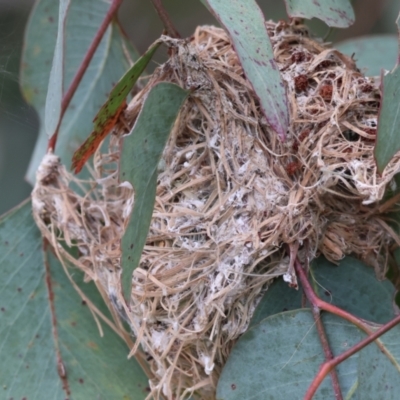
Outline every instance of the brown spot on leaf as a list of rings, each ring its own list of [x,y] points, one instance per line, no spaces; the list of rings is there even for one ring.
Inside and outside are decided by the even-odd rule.
[[[99,348],[98,347],[96,343],[92,341],[88,341],[90,342],[87,342],[87,344],[90,348],[95,349]]]

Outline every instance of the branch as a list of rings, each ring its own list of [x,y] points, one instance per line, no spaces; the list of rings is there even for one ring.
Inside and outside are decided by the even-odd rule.
[[[319,316],[319,311],[322,310],[328,311],[352,323],[366,333],[369,336],[342,354],[323,363],[318,373],[311,384],[303,400],[311,400],[319,386],[328,374],[332,372],[336,366],[372,342],[392,328],[400,322],[400,315],[374,332],[368,327],[365,321],[339,308],[320,299],[315,293],[308,280],[305,271],[300,263],[297,259],[294,265],[297,276],[300,281],[306,296],[311,305],[311,311]],[[324,344],[322,340],[327,339],[321,323],[321,333],[318,327],[318,320],[316,320],[317,327],[324,350],[326,357],[329,357],[330,348],[328,343]],[[391,359],[391,356],[381,342],[376,342],[376,344],[383,353]],[[336,390],[334,395],[337,395]]]
[[[303,400],[311,400],[313,396],[327,374],[328,373],[339,364],[359,351],[377,339],[391,329],[400,322],[400,315],[391,321],[383,326],[377,331],[358,343],[348,350],[333,359],[322,364],[318,373],[311,384]]]
[[[311,304],[311,309],[317,330],[320,341],[324,352],[326,362],[330,362],[334,357],[327,338],[323,323],[321,319],[320,308],[315,304],[315,300],[318,298],[312,288],[308,281],[306,274],[303,268],[297,259],[297,253],[293,262],[296,273],[300,280],[304,289],[304,293]],[[337,373],[335,368],[331,368],[329,372],[331,376],[332,384],[335,395],[335,400],[343,400],[343,398]],[[293,255],[291,251],[291,258]],[[297,271],[300,269],[302,271]]]
[[[163,23],[168,35],[173,38],[181,38],[181,36],[177,30],[174,26],[167,12],[163,6],[161,0],[152,0],[153,5]]]
[[[107,29],[118,10],[123,0],[112,0],[112,3],[88,50],[79,68],[74,77],[70,86],[62,99],[61,111],[59,121],[56,130],[48,142],[48,150],[54,150],[56,145],[59,129],[64,115],[70,103],[72,98],[76,91],[92,59],[94,54],[98,47]]]
[[[329,344],[323,324],[321,320],[321,317],[319,309],[312,307],[311,309],[315,322],[317,330],[325,356],[326,362],[327,363],[331,362],[334,359],[332,351]],[[337,373],[335,368],[331,368],[329,371],[331,376],[332,384],[335,395],[335,400],[343,400],[343,398]]]
[[[361,319],[353,315],[342,309],[324,301],[319,298],[314,291],[309,282],[306,275],[304,270],[301,264],[296,260],[294,267],[297,275],[300,281],[305,294],[312,307],[316,307],[322,310],[330,312],[344,319],[353,324],[368,334],[372,334],[372,330],[368,328],[365,322]]]

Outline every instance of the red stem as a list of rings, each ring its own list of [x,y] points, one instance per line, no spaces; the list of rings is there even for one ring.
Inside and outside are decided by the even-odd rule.
[[[166,30],[169,36],[173,38],[181,38],[180,34],[174,26],[167,12],[163,6],[161,0],[152,0],[152,2],[160,18],[163,23]]]
[[[297,254],[293,264],[297,277],[299,277],[301,283],[303,288],[303,292],[308,300],[311,304],[311,309],[316,326],[318,334],[324,353],[326,362],[331,361],[334,357],[327,338],[325,330],[323,324],[321,320],[320,308],[316,304],[316,300],[319,300],[311,286],[308,281],[307,275],[302,266],[298,261]],[[333,388],[335,395],[335,400],[343,400],[343,398],[337,373],[335,369],[331,369],[330,372],[332,383]],[[307,269],[308,271],[308,264]]]
[[[321,320],[321,317],[319,309],[312,307],[311,309],[315,322],[317,330],[325,356],[326,362],[331,362],[334,358],[333,354],[331,350],[325,330]],[[343,398],[337,373],[335,367],[329,370],[331,376],[332,384],[335,395],[335,400],[343,400]]]
[[[378,330],[348,350],[333,359],[322,364],[318,373],[311,384],[303,400],[311,400],[320,385],[327,374],[340,363],[342,362],[370,344],[392,328],[400,322],[400,315],[391,321],[383,326]]]
[[[320,299],[316,294],[310,284],[308,280],[305,272],[303,268],[300,263],[296,259],[295,266],[295,270],[298,277],[300,281],[305,294],[312,307],[316,307],[322,310],[330,312],[348,321],[356,326],[361,329],[368,334],[373,332],[368,328],[363,320],[351,314],[340,308],[326,302]]]
[[[332,358],[332,354],[320,319],[316,320],[317,327],[324,350],[325,356],[328,360],[322,364],[318,373],[311,384],[303,400],[311,400],[319,386],[328,374],[333,372],[335,367],[342,362],[378,338],[400,322],[400,315],[380,328],[378,331],[374,332],[368,327],[364,321],[341,309],[320,299],[316,294],[308,281],[307,276],[300,262],[297,259],[294,265],[297,276],[300,281],[305,294],[311,305],[311,309],[315,319],[319,314],[320,310],[328,311],[352,323],[366,333],[368,337],[357,344],[347,351],[336,357]],[[391,359],[386,349],[381,343],[375,342],[382,352]],[[321,330],[317,325],[321,324]],[[334,395],[337,396],[336,390]]]
[[[56,145],[58,134],[62,119],[70,103],[72,98],[76,91],[88,67],[93,56],[107,29],[118,10],[123,0],[112,0],[112,3],[89,48],[67,91],[64,95],[62,101],[60,117],[56,130],[48,142],[48,150],[54,150]]]

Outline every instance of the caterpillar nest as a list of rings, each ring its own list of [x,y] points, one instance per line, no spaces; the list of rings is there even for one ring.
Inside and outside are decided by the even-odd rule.
[[[118,162],[125,128],[117,126],[110,140],[107,153],[97,152],[89,168],[92,178],[87,181],[79,180],[68,172],[56,155],[46,154],[37,173],[37,182],[32,195],[34,217],[43,234],[55,247],[61,259],[71,262],[97,284],[101,291],[107,294],[110,303],[129,324],[136,340],[131,355],[140,347],[149,355],[149,363],[153,376],[150,382],[152,397],[213,399],[220,372],[237,338],[245,331],[261,296],[275,277],[282,275],[292,284],[297,285],[292,266],[297,247],[299,257],[310,260],[321,253],[334,262],[352,253],[382,273],[390,247],[396,240],[382,213],[388,211],[380,202],[388,184],[399,170],[400,158],[396,156],[381,176],[377,172],[373,156],[380,94],[372,78],[364,77],[351,59],[309,37],[304,27],[294,20],[290,23],[266,23],[276,60],[286,85],[291,112],[291,125],[285,142],[280,141],[265,119],[252,87],[246,79],[227,34],[221,29],[208,26],[199,27],[189,40],[180,40],[163,37],[164,43],[172,49],[170,59],[156,70],[145,87],[131,101],[125,114],[126,121],[133,126],[149,90],[160,81],[172,82],[192,92],[181,111],[160,162],[155,206],[150,229],[139,267],[133,272],[130,304],[125,304],[121,291],[120,241],[128,222],[134,199],[132,187],[118,180]],[[78,247],[80,256],[76,260],[66,252],[65,245]]]

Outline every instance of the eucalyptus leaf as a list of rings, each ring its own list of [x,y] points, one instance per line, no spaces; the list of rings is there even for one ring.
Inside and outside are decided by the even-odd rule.
[[[253,315],[249,326],[252,327],[271,315],[277,314],[282,312],[301,308],[302,302],[302,292],[300,284],[298,289],[292,288],[280,277],[271,283],[258,305]]]
[[[289,110],[285,86],[275,61],[272,46],[265,25],[263,15],[255,0],[206,0],[208,6],[220,23],[224,26],[230,37],[246,76],[253,88],[260,101],[261,108],[268,122],[282,140],[285,139],[289,123]]]
[[[129,298],[133,271],[138,266],[150,225],[154,206],[157,182],[157,167],[168,138],[182,105],[188,95],[187,91],[174,84],[162,82],[154,86],[149,92],[136,122],[131,132],[124,140],[121,157],[120,172],[121,181],[127,181],[132,184],[135,193],[134,204],[129,223],[122,240],[122,286],[125,297]]]
[[[217,400],[224,400],[249,399],[256,400],[269,400],[293,398],[302,399],[325,357],[324,356],[316,329],[315,322],[309,309],[301,309],[277,314],[267,318],[247,331],[234,346],[220,377],[217,388]],[[323,319],[331,347],[336,355],[348,349],[360,340],[360,333],[357,328],[331,315],[325,315]],[[339,366],[337,370],[344,399],[357,381],[357,355]],[[312,400],[335,399],[330,380],[325,379]]]
[[[375,344],[371,344],[361,351],[359,355],[358,366],[359,375],[357,395],[359,399],[373,400],[381,398],[385,400],[398,400],[400,376],[400,348],[399,344],[400,332],[400,326],[398,325],[382,336],[379,340],[386,354],[384,355],[379,347]]]
[[[288,15],[291,17],[307,18],[305,19],[317,18],[321,20],[331,27],[344,28],[351,26],[355,20],[355,16],[350,0],[284,0],[286,5]]]
[[[330,262],[325,257],[321,256],[311,262],[310,275],[315,293],[322,299],[359,317],[375,323],[386,323],[395,317],[394,306],[393,302],[396,290],[393,284],[388,280],[378,281],[372,268],[352,257],[347,256],[337,264]],[[290,287],[282,278],[278,278],[269,287],[257,307],[251,320],[250,327],[254,326],[267,317],[281,312],[300,308],[302,304],[302,291],[300,283],[298,290]]]
[[[49,138],[55,133],[61,114],[63,91],[63,84],[64,78],[63,74],[64,58],[65,26],[65,22],[68,9],[70,4],[70,0],[61,0],[59,4],[59,10],[58,23],[57,38],[49,80],[45,106],[45,130]]]
[[[398,50],[398,41],[395,35],[380,34],[382,35],[369,35],[343,41],[335,44],[335,47],[344,54],[354,58],[359,69],[367,76],[377,76],[381,74],[382,69],[391,70],[396,62]]]
[[[98,47],[88,68],[63,118],[55,151],[60,156],[63,163],[69,166],[74,152],[83,142],[92,130],[92,122],[99,109],[107,99],[113,87],[137,58],[137,54],[125,38],[116,22],[110,25]],[[38,140],[35,147],[27,174],[27,180],[33,184],[35,180],[35,172],[46,151],[48,138],[44,126],[44,118],[46,97],[52,61],[57,38],[58,0],[38,0],[31,13],[25,33],[21,67],[21,89],[27,101],[35,108],[38,113],[41,124]],[[64,87],[68,88],[110,6],[109,2],[94,0],[71,0],[65,28]]]
[[[382,97],[379,115],[377,135],[376,145],[374,151],[375,158],[379,173],[382,174],[385,168],[393,157],[400,149],[400,144],[398,127],[400,123],[400,102],[398,101],[400,94],[400,76],[399,59],[391,72],[381,77]],[[399,30],[400,28],[400,15],[396,21]]]
[[[86,161],[95,151],[101,142],[114,126],[109,122],[118,119],[120,111],[122,112],[126,98],[149,63],[161,42],[156,42],[148,49],[124,75],[115,86],[112,90],[108,98],[94,118],[94,130],[86,140],[73,155],[72,166],[75,170],[75,173],[79,172]]]
[[[132,400],[144,400],[148,393],[148,379],[134,357],[128,360],[127,356],[129,349],[118,335],[106,325],[102,324],[104,336],[100,337],[99,330],[87,305],[82,300],[69,281],[60,263],[52,253],[48,252],[47,257],[51,275],[57,323],[59,347],[66,372],[72,398],[78,400],[96,399],[107,400],[111,399]],[[108,311],[94,283],[85,284],[83,273],[70,268],[70,273],[78,286],[99,309],[104,314],[108,316]]]
[[[0,219],[0,326],[0,397],[5,399],[54,400],[62,400],[69,398],[76,400],[99,399],[141,400],[147,396],[147,379],[135,359],[127,359],[128,348],[118,335],[102,322],[104,337],[100,337],[98,328],[89,309],[72,286],[58,260],[49,251],[44,258],[42,238],[31,216],[31,204],[27,202]],[[71,270],[71,274],[79,287],[104,314],[108,312],[94,284],[84,284],[82,272]],[[49,302],[49,292],[46,283],[44,259],[48,259],[49,278],[54,296],[53,300],[58,338],[53,336],[52,317]],[[55,338],[60,350],[63,368],[56,360]],[[66,378],[62,381],[57,371],[63,372],[64,369]]]
[[[45,284],[41,236],[31,216],[30,202],[11,212],[1,219],[0,226],[0,326],[0,382],[1,398],[6,399],[20,399],[24,398],[38,400],[50,398],[56,400],[64,400],[66,396],[63,390],[61,381],[57,373],[55,353],[51,328],[51,317],[48,302],[48,296]]]
[[[112,90],[106,102],[96,115],[95,124],[95,130],[96,130],[103,126],[106,121],[116,112],[120,105],[126,98],[140,76],[146,68],[160,44],[160,42],[156,42],[149,47],[149,48],[121,78]]]
[[[245,333],[234,347],[220,377],[217,388],[217,400],[240,400],[244,399],[261,400],[270,400],[292,398],[303,398],[324,359],[324,355],[311,311],[306,309],[285,312],[268,317]],[[384,351],[383,353],[374,342],[342,363],[336,368],[343,397],[347,399],[397,399],[400,388],[400,350],[400,327],[397,326],[379,339]],[[322,319],[330,346],[335,356],[349,349],[365,337],[365,333],[349,323],[331,314],[323,314]],[[335,399],[330,378],[328,376],[323,382],[314,396],[313,400]]]
[[[347,256],[336,265],[329,261],[324,257],[320,257],[312,262],[311,267],[311,274],[314,290],[321,299],[331,303],[343,309],[360,318],[376,323],[382,324],[386,323],[395,317],[393,302],[396,290],[393,284],[388,280],[381,281],[377,280],[374,270],[360,261],[352,257]]]

